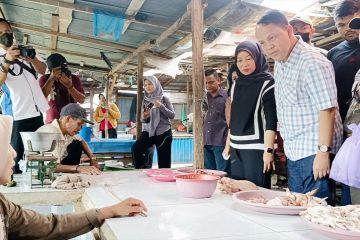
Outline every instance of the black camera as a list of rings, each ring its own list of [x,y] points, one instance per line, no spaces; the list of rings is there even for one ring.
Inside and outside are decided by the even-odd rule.
[[[61,64],[61,72],[63,73],[68,77],[72,76],[71,75],[71,72],[69,68],[68,67],[67,63],[65,62]]]
[[[34,59],[36,55],[36,51],[35,50],[32,46],[18,45],[17,48],[20,52],[20,56],[24,57],[28,57],[32,59]]]

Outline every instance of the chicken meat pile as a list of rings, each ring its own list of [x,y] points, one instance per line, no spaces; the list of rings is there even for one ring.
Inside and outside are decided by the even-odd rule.
[[[257,197],[248,199],[247,201],[252,203],[256,203],[265,204],[271,206],[317,206],[323,204],[324,201],[325,203],[326,198],[322,199],[316,198],[314,196],[318,190],[314,190],[309,192],[305,194],[300,194],[298,193],[294,194],[289,191],[289,189],[286,189],[286,194],[285,196],[281,196],[270,199],[268,199],[262,196]]]
[[[227,194],[230,194],[235,193],[240,191],[257,190],[258,190],[258,187],[253,183],[249,181],[245,180],[235,180],[227,177],[223,177],[218,181],[218,185],[217,185],[219,190]]]
[[[300,215],[309,221],[315,223],[328,227],[335,229],[340,229],[350,231],[360,232],[360,205],[349,205],[345,206],[338,207],[326,206],[320,206],[310,207],[305,211],[300,212]]]

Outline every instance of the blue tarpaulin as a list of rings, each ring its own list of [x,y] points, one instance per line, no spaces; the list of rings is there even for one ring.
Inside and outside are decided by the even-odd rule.
[[[112,34],[113,38],[115,41],[119,41],[121,37],[123,27],[125,20],[123,16],[119,15],[115,15],[115,14],[100,10],[94,10],[93,19],[93,35],[96,36],[101,36],[102,33]]]

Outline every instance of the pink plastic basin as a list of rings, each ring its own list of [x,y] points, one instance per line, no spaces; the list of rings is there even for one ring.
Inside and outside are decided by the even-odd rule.
[[[222,177],[226,176],[228,174],[224,171],[217,170],[203,169],[199,169],[195,170],[200,172],[197,173],[202,173],[210,175],[214,175]]]
[[[175,176],[177,188],[179,192],[183,197],[190,198],[204,198],[211,197],[214,192],[216,188],[217,182],[220,178],[219,176],[204,174],[199,174],[192,173],[188,174],[182,174]]]
[[[143,170],[143,171],[147,176],[152,177],[159,175],[173,175],[176,171],[169,169],[145,169],[147,170]]]

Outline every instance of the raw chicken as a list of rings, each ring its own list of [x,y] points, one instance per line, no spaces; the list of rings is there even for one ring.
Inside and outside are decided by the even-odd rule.
[[[346,206],[337,207],[327,206],[321,206],[309,207],[306,211],[300,212],[303,217],[309,221],[325,226],[337,229],[360,232],[360,205],[348,205]]]
[[[225,193],[230,194],[235,193],[240,191],[257,190],[258,188],[255,184],[249,181],[245,180],[235,180],[227,177],[223,177],[217,182],[219,183],[218,186],[219,190]]]

